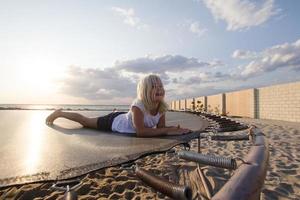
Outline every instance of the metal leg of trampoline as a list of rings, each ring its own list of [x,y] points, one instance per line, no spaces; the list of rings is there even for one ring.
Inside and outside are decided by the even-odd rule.
[[[198,143],[198,153],[202,152],[201,151],[200,147],[201,143],[201,137],[199,132]]]
[[[201,181],[204,187],[208,198],[211,199],[211,192],[210,192],[205,179],[204,176],[204,175],[200,167],[200,164],[197,164],[197,171],[201,179]],[[201,147],[200,149],[201,143],[201,136],[199,132],[198,143],[198,153],[201,153]],[[200,191],[199,194],[200,195],[201,195]]]
[[[211,197],[211,193],[206,182],[204,175],[200,167],[200,164],[197,164],[197,171],[201,179],[202,184],[203,184],[205,190],[208,198],[211,199],[212,195]]]

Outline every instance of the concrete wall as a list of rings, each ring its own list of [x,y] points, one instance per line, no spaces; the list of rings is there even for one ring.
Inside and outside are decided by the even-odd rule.
[[[254,93],[255,95],[255,89],[249,89],[245,90],[237,91],[233,92],[225,93],[226,99],[226,114],[229,116],[238,116],[254,118],[255,116],[255,98]]]
[[[257,117],[263,119],[269,119],[289,121],[300,122],[300,82],[291,83],[259,88],[258,89],[258,102]]]
[[[215,95],[207,96],[207,111],[210,112],[217,114],[224,114],[226,113],[225,94],[217,94],[219,95]]]
[[[208,112],[216,113],[216,107],[220,114],[226,114],[230,116],[237,116],[254,118],[267,119],[282,120],[287,121],[300,122],[300,82],[291,83],[271,86],[254,89],[250,89],[232,92],[229,92],[225,94],[219,94],[215,95],[198,97],[194,98],[195,104],[197,106],[197,101],[201,101],[204,106]],[[172,105],[172,108],[174,105],[174,110],[187,109],[191,108],[191,103],[192,99],[184,99],[180,100],[176,100]]]
[[[175,103],[175,109],[173,110],[180,110],[180,100],[176,100]]]
[[[187,110],[189,110],[193,111],[194,109],[193,108],[193,104],[192,103],[194,102],[194,98],[189,98],[191,99],[186,99],[186,106]]]
[[[197,108],[197,104],[199,106],[201,105],[197,103],[200,101],[203,106],[203,107],[206,112],[207,108],[207,97],[205,96],[201,96],[203,97],[196,97],[195,100],[195,108]]]
[[[175,101],[171,101],[171,107],[168,109],[172,110],[175,110]]]
[[[186,110],[186,101],[187,100],[184,99],[180,100],[180,110]]]

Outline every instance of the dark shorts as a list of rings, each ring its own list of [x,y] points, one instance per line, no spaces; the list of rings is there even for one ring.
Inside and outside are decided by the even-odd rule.
[[[113,112],[109,114],[104,116],[99,117],[97,121],[97,128],[98,130],[107,131],[112,131],[112,125],[114,118],[121,114],[127,113],[125,112]]]

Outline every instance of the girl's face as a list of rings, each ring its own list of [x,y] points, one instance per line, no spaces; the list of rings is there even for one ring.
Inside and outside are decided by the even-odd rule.
[[[157,81],[153,82],[151,92],[151,96],[154,102],[158,103],[162,101],[164,99],[165,91],[162,83],[161,80],[155,80]]]

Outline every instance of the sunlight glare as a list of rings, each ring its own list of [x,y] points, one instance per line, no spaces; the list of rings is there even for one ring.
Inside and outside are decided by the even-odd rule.
[[[30,122],[30,128],[27,133],[28,133],[27,137],[26,146],[27,144],[26,152],[26,156],[24,161],[25,163],[25,169],[26,173],[30,173],[34,172],[38,165],[40,160],[40,155],[42,154],[41,149],[42,151],[43,135],[42,130],[44,125],[43,121],[44,117],[43,113],[38,112],[34,114],[33,114],[31,119]]]
[[[27,90],[31,91],[38,95],[53,93],[57,90],[57,86],[56,82],[61,78],[62,70],[56,60],[49,59],[47,56],[40,54],[36,53],[35,56],[31,55],[23,56],[19,58],[18,64],[18,68],[16,72],[18,79],[19,83]]]

